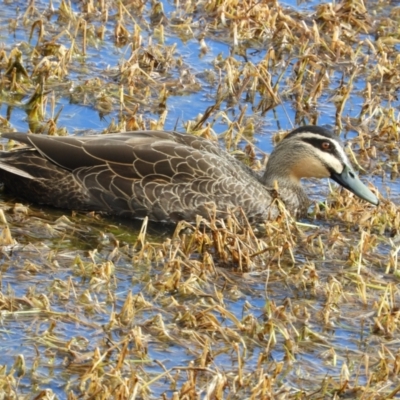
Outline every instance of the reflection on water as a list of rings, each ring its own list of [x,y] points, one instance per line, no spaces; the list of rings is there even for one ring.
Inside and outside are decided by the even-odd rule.
[[[397,209],[393,205],[389,219],[344,194],[330,196],[335,207],[320,203],[329,193],[328,183],[310,182],[307,187],[315,203],[304,226],[285,225],[287,240],[279,241],[283,224],[272,227],[267,249],[251,250],[250,260],[266,255],[252,271],[241,271],[236,263],[224,264],[222,254],[235,254],[237,243],[246,243],[243,238],[222,242],[219,255],[206,235],[207,230],[175,232],[175,227],[151,222],[141,237],[142,221],[132,221],[30,205],[26,208],[15,205],[16,201],[1,192],[0,199],[11,234],[10,238],[3,220],[1,241],[0,326],[0,370],[19,378],[18,393],[25,397],[49,387],[60,399],[72,391],[84,394],[97,379],[88,375],[94,370],[114,388],[133,375],[140,384],[142,398],[171,397],[190,381],[202,397],[221,377],[226,380],[219,396],[211,393],[209,398],[222,398],[229,390],[232,398],[250,398],[255,374],[289,397],[302,390],[308,393],[318,392],[326,375],[342,389],[381,379],[371,366],[383,365],[384,350],[396,354],[395,342],[398,288],[395,272],[397,261],[396,237]],[[269,153],[272,147],[272,134],[307,122],[336,125],[337,105],[351,88],[342,117],[345,133],[367,173],[362,176],[384,192],[389,186],[394,200],[398,200],[397,143],[391,136],[378,137],[375,142],[361,135],[384,119],[385,114],[363,112],[373,103],[373,91],[367,84],[379,80],[390,87],[397,82],[386,69],[374,70],[378,59],[396,60],[396,46],[385,52],[385,42],[358,27],[352,52],[342,54],[339,49],[324,48],[321,53],[333,56],[315,60],[316,55],[297,52],[290,35],[280,38],[284,25],[302,18],[301,14],[289,14],[279,30],[262,43],[256,38],[237,40],[226,32],[239,16],[223,16],[223,5],[211,18],[200,5],[189,13],[194,22],[185,30],[182,21],[193,2],[163,2],[164,12],[173,23],[161,27],[150,24],[150,3],[122,2],[110,8],[103,39],[99,30],[106,18],[83,10],[90,2],[52,2],[54,14],[47,1],[35,0],[36,12],[28,13],[26,1],[5,1],[0,8],[0,39],[6,55],[17,47],[30,76],[41,61],[57,64],[60,54],[71,49],[72,38],[77,48],[65,76],[46,77],[47,96],[41,120],[32,122],[29,101],[40,80],[0,92],[1,129],[27,130],[35,124],[65,128],[69,134],[131,126],[151,128],[165,117],[164,128],[182,130],[222,99],[206,122],[217,135],[234,132],[242,149],[252,135],[241,128],[253,125],[257,149]],[[83,56],[81,26],[74,36],[62,30],[73,31],[58,10],[67,3],[71,5],[75,18],[87,18],[89,43]],[[284,1],[282,5],[305,15],[301,24],[309,29],[310,46],[313,20],[319,2]],[[45,40],[56,42],[59,52],[46,55],[35,47],[38,31],[31,28],[33,21],[47,20]],[[272,88],[279,87],[280,103],[269,109],[271,93],[260,89],[259,65],[270,55],[266,67]],[[115,30],[121,12],[130,38],[116,45]],[[316,22],[328,43],[339,32],[321,29],[329,24],[320,15]],[[120,105],[119,90],[128,86],[129,79],[136,80],[138,90],[124,94],[126,103]],[[313,86],[320,82],[318,102],[303,96],[305,87]],[[352,35],[351,19],[340,24],[342,40]],[[358,22],[367,21],[373,31],[375,16],[350,13]],[[381,100],[381,108],[399,106],[395,95]],[[249,73],[237,76],[227,73],[227,62]],[[131,43],[140,26],[141,44],[132,52]],[[138,61],[125,70],[121,66],[139,52]],[[349,76],[358,63],[362,68],[350,85]],[[390,365],[387,374],[397,380],[396,366]],[[219,18],[227,22],[207,26],[207,21]],[[391,154],[385,154],[387,141],[393,140]],[[22,354],[26,370],[15,363]],[[7,63],[3,57],[2,76],[6,78]],[[115,382],[113,372],[119,366],[122,372]],[[384,323],[393,318],[393,331]],[[145,69],[146,55],[153,69]],[[271,53],[281,60],[275,66]],[[301,72],[302,61],[310,61]],[[166,69],[158,71],[156,61]],[[203,54],[200,41],[207,45]],[[141,75],[133,74],[141,66]],[[238,250],[246,252],[246,244]]]

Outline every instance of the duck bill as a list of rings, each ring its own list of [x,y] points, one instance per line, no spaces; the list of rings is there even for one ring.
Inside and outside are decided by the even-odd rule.
[[[367,186],[365,186],[353,170],[349,166],[345,166],[341,174],[335,173],[334,172],[331,176],[332,179],[356,195],[360,198],[372,204],[377,205],[379,204],[379,200],[370,190]]]

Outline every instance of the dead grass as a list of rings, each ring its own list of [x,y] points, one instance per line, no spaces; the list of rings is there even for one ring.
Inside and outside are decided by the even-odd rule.
[[[297,223],[284,213],[280,220],[255,228],[233,217],[224,222],[213,219],[180,224],[173,230],[158,226],[157,231],[167,230],[161,239],[150,232],[155,229],[144,220],[141,230],[94,215],[69,215],[23,206],[13,201],[2,202],[0,242],[2,258],[0,281],[0,316],[1,320],[0,399],[154,399],[326,399],[330,398],[391,399],[400,392],[398,231],[400,215],[390,193],[382,193],[380,208],[371,208],[345,191],[333,190],[327,202],[314,204],[307,220]],[[181,1],[166,13],[161,2],[90,1],[75,3],[64,0],[50,3],[33,0],[16,11],[12,2],[3,3],[10,16],[0,24],[21,39],[9,41],[0,51],[0,98],[8,111],[0,118],[1,130],[12,129],[15,109],[25,111],[27,127],[34,133],[66,135],[60,98],[113,117],[107,131],[163,128],[168,117],[168,100],[177,96],[205,95],[213,101],[196,119],[178,122],[178,127],[214,140],[217,126],[224,123],[227,148],[243,156],[255,168],[261,167],[253,135],[279,107],[294,115],[293,124],[317,123],[325,107],[333,114],[336,127],[352,134],[350,154],[361,170],[384,187],[398,178],[398,136],[397,89],[399,80],[398,11],[396,6],[354,1],[319,4],[311,12],[287,9],[276,1]],[[193,44],[197,39],[199,59],[209,56],[214,42],[229,44],[230,56],[217,55],[204,72],[189,64],[170,37]],[[95,62],[97,52],[109,52],[129,44],[123,62]]]

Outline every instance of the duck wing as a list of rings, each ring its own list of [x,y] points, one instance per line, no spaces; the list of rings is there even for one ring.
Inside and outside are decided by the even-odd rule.
[[[61,167],[71,171],[79,168],[99,165],[109,162],[124,164],[130,164],[138,158],[150,163],[154,161],[159,161],[159,153],[168,153],[168,148],[174,147],[179,144],[191,148],[217,155],[225,153],[215,144],[207,140],[192,135],[180,134],[175,132],[153,131],[135,131],[115,134],[84,136],[51,136],[27,134],[19,132],[2,133],[2,137],[17,141],[33,147],[44,157]],[[153,152],[152,147],[156,142],[158,144]]]
[[[194,220],[196,214],[208,215],[209,211],[207,204],[213,203],[223,214],[228,209],[236,206],[253,207],[254,201],[265,195],[265,190],[259,182],[242,167],[240,163],[214,143],[194,136],[172,132],[150,131],[136,131],[126,133],[95,136],[56,137],[15,133],[8,133],[1,136],[24,143],[32,148],[30,154],[25,150],[24,162],[8,161],[12,168],[18,168],[32,175],[36,174],[42,185],[47,187],[47,193],[40,201],[66,208],[71,208],[65,195],[62,205],[52,197],[54,192],[59,192],[58,183],[53,177],[63,174],[67,187],[75,188],[70,192],[72,197],[77,191],[76,186],[79,187],[79,199],[83,198],[81,205],[74,203],[74,208],[99,210],[114,214],[141,217],[147,216],[155,220],[172,220],[185,219]],[[259,208],[249,212],[260,213]],[[18,149],[14,154],[17,159]],[[32,159],[28,165],[28,158]]]

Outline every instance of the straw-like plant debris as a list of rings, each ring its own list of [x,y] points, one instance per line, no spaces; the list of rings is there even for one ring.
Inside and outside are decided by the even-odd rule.
[[[182,222],[173,227],[141,221],[123,221],[96,214],[74,213],[35,206],[1,194],[0,247],[2,258],[0,280],[0,399],[343,399],[391,399],[400,396],[399,211],[399,123],[400,41],[399,30],[400,10],[396,3],[349,0],[334,2],[309,2],[291,7],[277,1],[189,0],[171,2],[106,0],[45,0],[3,1],[0,10],[0,131],[22,130],[38,134],[59,135],[151,129],[176,129],[215,140],[257,171],[265,163],[264,151],[294,125],[331,123],[348,143],[347,152],[363,179],[370,180],[382,203],[375,209],[345,191],[309,184],[307,188],[315,200],[306,219],[296,222],[283,209],[280,219],[256,227],[232,217],[225,220],[199,218],[195,223]],[[11,150],[16,144],[2,140],[3,150]]]

